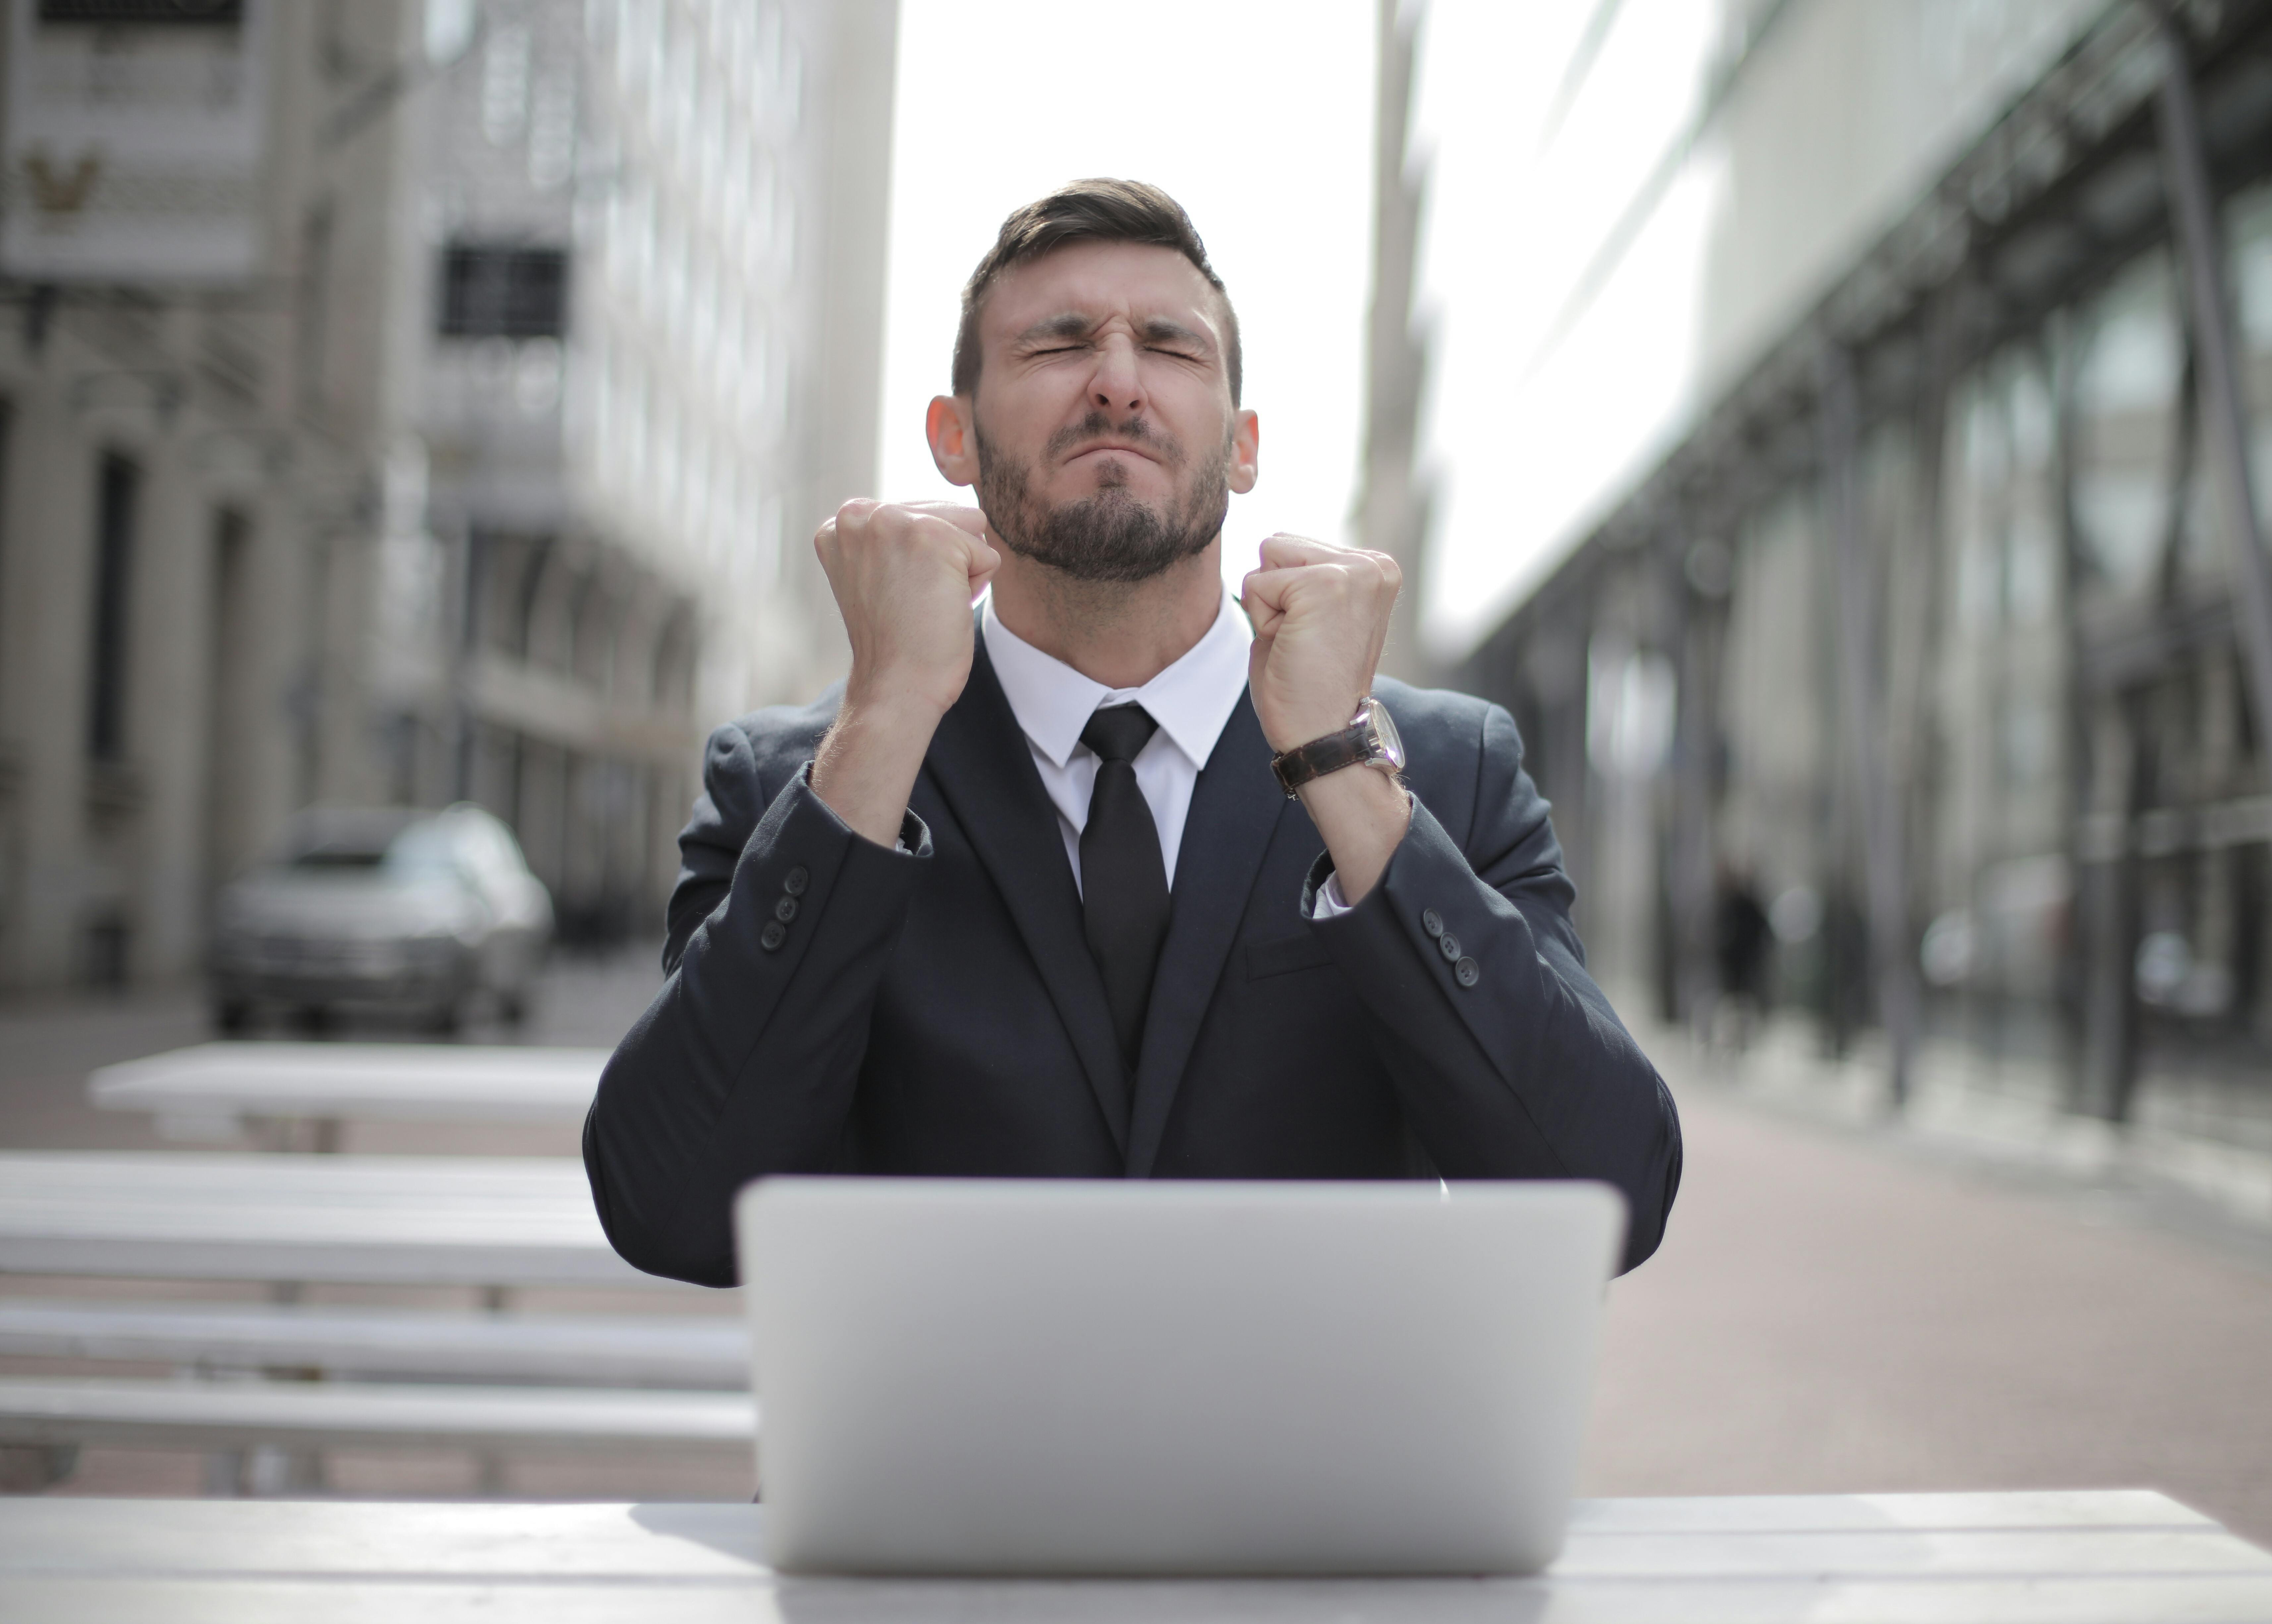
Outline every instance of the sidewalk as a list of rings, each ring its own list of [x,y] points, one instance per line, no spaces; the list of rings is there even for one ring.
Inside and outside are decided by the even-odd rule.
[[[1945,1075],[1927,1081],[1912,1121],[1883,1121],[1881,1069],[1824,1063],[1781,1034],[1732,1064],[1694,1056],[1684,1034],[1641,1032],[1682,1108],[1687,1156],[1683,1188],[1659,1255],[1613,1286],[1583,1493],[1627,1494],[2138,1486],[2161,1488],[2261,1543],[2272,1534],[2272,1233],[2245,1221],[2246,1199],[2218,1204],[2163,1178],[2164,1152],[1955,1087]]]
[[[1640,1034],[1662,1069],[1779,1114],[1871,1135],[1892,1148],[2127,1211],[2134,1220],[2175,1228],[2216,1245],[2272,1260],[2272,1144],[2258,1115],[2272,1120],[2272,1079],[2261,1102],[2226,1091],[2210,1114],[2178,1079],[2150,1076],[2138,1091],[2134,1121],[2119,1126],[2066,1109],[2066,1079],[2047,1061],[1989,1054],[1952,1039],[1928,1039],[1914,1062],[1910,1102],[1897,1115],[1889,1105],[1889,1055],[1880,1032],[1867,1032],[1842,1060],[1824,1055],[1812,1023],[1786,1017],[1769,1022],[1742,1052],[1701,1048],[1684,1032],[1657,1026]],[[2239,1121],[2231,1113],[2242,1105],[2261,1106]]]

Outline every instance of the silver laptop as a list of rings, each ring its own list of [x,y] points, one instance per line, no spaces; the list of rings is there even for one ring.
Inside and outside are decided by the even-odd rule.
[[[1264,1183],[774,1178],[744,1191],[736,1218],[752,1327],[766,1556],[784,1571],[1012,1574],[1476,1574],[1532,1572],[1560,1550],[1589,1394],[1600,1308],[1625,1226],[1621,1196],[1597,1183]]]

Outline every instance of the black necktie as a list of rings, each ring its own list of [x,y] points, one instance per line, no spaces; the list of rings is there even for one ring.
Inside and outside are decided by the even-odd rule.
[[[1156,729],[1157,723],[1138,704],[1096,710],[1082,732],[1081,741],[1100,757],[1087,820],[1080,842],[1086,937],[1102,977],[1117,1038],[1129,1068],[1133,1070],[1154,974],[1169,920],[1170,896],[1157,831],[1132,763]]]

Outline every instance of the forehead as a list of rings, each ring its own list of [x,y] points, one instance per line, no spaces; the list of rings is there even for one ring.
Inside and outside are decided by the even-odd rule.
[[[1225,339],[1221,300],[1208,280],[1177,250],[1155,245],[1104,242],[1078,242],[1009,268],[989,290],[980,320],[982,337],[989,346],[1012,339],[1034,324],[1072,312],[1097,319],[1164,317],[1206,332],[1221,346]]]

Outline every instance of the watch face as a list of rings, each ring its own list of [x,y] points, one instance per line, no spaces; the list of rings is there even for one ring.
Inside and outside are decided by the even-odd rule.
[[[1381,754],[1391,765],[1400,771],[1404,767],[1406,757],[1401,737],[1388,711],[1376,698],[1368,698],[1367,708]]]

